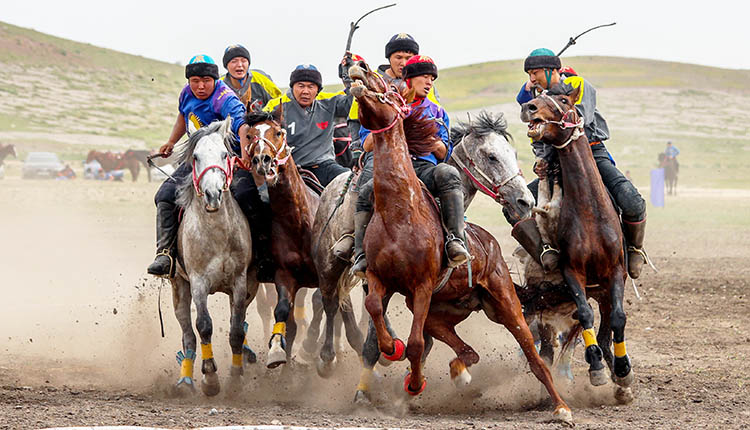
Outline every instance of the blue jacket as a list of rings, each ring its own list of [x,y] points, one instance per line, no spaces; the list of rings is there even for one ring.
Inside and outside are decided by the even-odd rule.
[[[220,80],[215,80],[215,90],[208,99],[201,100],[194,96],[188,84],[183,89],[179,98],[179,111],[183,114],[186,124],[186,129],[190,130],[189,124],[192,122],[193,126],[197,129],[207,125],[216,120],[223,120],[231,115],[232,119],[232,124],[231,129],[234,134],[234,141],[232,145],[233,150],[240,155],[240,150],[238,134],[240,126],[244,124],[245,107],[230,87]]]
[[[440,162],[445,162],[450,158],[453,148],[449,133],[449,117],[443,108],[428,98],[424,98],[421,102],[412,103],[412,107],[415,111],[420,108],[424,108],[424,115],[437,121],[439,127],[438,131],[438,135],[446,146],[447,150],[445,158],[440,160],[433,153],[423,156],[418,156],[413,158],[425,160],[430,162],[436,165]],[[362,143],[365,139],[371,131],[361,126],[359,134]]]

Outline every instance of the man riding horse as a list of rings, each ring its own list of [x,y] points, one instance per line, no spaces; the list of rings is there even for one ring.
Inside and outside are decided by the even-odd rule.
[[[235,44],[227,47],[224,52],[223,59],[223,64],[228,73],[220,78],[226,84],[236,93],[248,111],[259,110],[264,106],[272,99],[282,95],[281,91],[267,74],[260,70],[254,69],[249,69],[251,62],[250,52],[243,45]]]
[[[197,55],[191,58],[184,72],[189,83],[183,88],[179,98],[179,111],[168,141],[158,151],[165,157],[171,154],[175,145],[187,131],[200,128],[218,120],[232,118],[231,130],[234,136],[232,148],[236,155],[241,155],[240,144],[247,146],[247,126],[244,121],[245,107],[229,86],[219,79],[218,67],[212,58],[206,55]],[[179,223],[178,211],[176,201],[177,188],[192,172],[192,165],[182,164],[160,187],[155,197],[157,209],[157,256],[147,270],[152,275],[173,277],[175,272],[176,240]],[[230,188],[235,199],[252,226],[254,250],[259,259],[257,279],[262,282],[273,282],[273,264],[269,254],[270,222],[270,215],[262,202],[251,173],[243,169],[238,169]]]
[[[535,50],[525,59],[524,70],[529,74],[529,81],[523,85],[517,97],[518,104],[524,104],[534,98],[533,91],[537,89],[548,90],[550,94],[569,94],[575,89],[580,89],[580,94],[574,105],[583,120],[584,130],[603,183],[621,210],[625,237],[628,244],[628,274],[634,279],[639,277],[643,265],[647,260],[643,246],[646,222],[646,207],[645,202],[633,184],[616,168],[613,160],[603,142],[609,138],[609,131],[606,121],[596,107],[596,89],[587,81],[579,76],[572,75],[565,77],[560,74],[561,64],[560,59],[549,49],[540,48]],[[554,270],[557,266],[559,251],[549,244],[543,243],[533,219],[520,221],[516,220],[512,233],[513,237],[548,271]],[[547,168],[557,160],[557,150],[540,142],[532,142],[532,146],[537,159],[534,169],[539,177],[529,184],[529,188],[537,199],[539,180],[547,180]]]
[[[451,155],[452,145],[449,134],[449,118],[444,109],[428,98],[434,81],[438,76],[438,70],[434,62],[430,57],[417,55],[409,59],[403,68],[403,77],[407,86],[416,94],[411,105],[412,115],[423,115],[439,123],[438,132],[431,146],[426,148],[410,148],[412,163],[417,176],[432,194],[440,198],[442,219],[448,232],[445,246],[449,264],[453,267],[464,263],[469,258],[464,242],[464,220],[462,182],[457,169],[445,163]],[[364,250],[364,235],[372,215],[373,205],[372,201],[373,183],[372,157],[370,156],[362,172],[355,216],[355,240],[354,265],[351,270],[356,276],[364,278],[367,266]],[[363,149],[368,153],[372,151],[373,142],[370,130],[362,127],[360,133]],[[406,130],[407,140],[410,133]],[[384,130],[373,130],[379,132]]]

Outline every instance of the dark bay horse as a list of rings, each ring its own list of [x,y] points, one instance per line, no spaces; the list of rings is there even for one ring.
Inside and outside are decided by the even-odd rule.
[[[524,319],[514,286],[497,242],[486,230],[472,224],[467,224],[466,233],[468,249],[473,257],[471,264],[472,276],[465,265],[457,267],[447,284],[439,285],[440,277],[444,276],[443,261],[444,236],[439,213],[427,191],[421,186],[412,166],[404,130],[409,127],[411,136],[410,143],[427,146],[435,136],[435,122],[420,115],[409,115],[404,95],[387,86],[382,78],[369,70],[355,65],[349,69],[350,76],[355,82],[350,90],[359,102],[359,115],[362,125],[372,130],[374,142],[374,185],[375,211],[366,232],[365,245],[369,263],[367,271],[369,290],[365,304],[374,324],[380,351],[391,361],[407,357],[411,365],[403,386],[407,393],[418,396],[424,389],[423,360],[433,337],[449,345],[458,356],[450,362],[450,378],[459,385],[468,383],[471,379],[467,368],[479,361],[479,355],[456,334],[455,326],[476,310],[483,310],[492,321],[505,325],[521,346],[534,374],[546,387],[555,405],[554,420],[572,421],[570,410],[555,389],[549,371],[535,349],[533,339]],[[413,315],[412,326],[407,345],[392,336],[383,318],[390,299],[395,292],[403,294]]]
[[[246,151],[251,160],[255,177],[263,178],[267,185],[272,213],[272,254],[277,265],[275,282],[278,299],[274,314],[275,322],[270,342],[267,367],[274,368],[290,360],[297,329],[294,313],[290,311],[293,306],[298,291],[302,288],[318,288],[318,276],[312,256],[314,218],[319,204],[319,197],[304,182],[291,155],[291,148],[287,145],[286,132],[283,126],[283,112],[280,107],[273,114],[252,112],[247,114],[246,122],[250,127],[248,138],[252,141]],[[360,338],[347,338],[354,349],[360,351],[362,342]],[[356,329],[356,322],[351,314],[350,320]]]
[[[664,169],[665,186],[667,190],[667,195],[676,195],[676,190],[678,177],[679,165],[675,157],[669,157],[664,153],[660,153],[658,157],[659,167]]]
[[[626,276],[623,246],[623,236],[619,218],[599,174],[583,128],[583,122],[573,104],[580,94],[576,88],[571,94],[551,96],[545,93],[522,106],[521,119],[529,124],[527,135],[533,139],[553,146],[558,150],[564,192],[560,209],[560,216],[556,239],[561,251],[560,268],[565,282],[569,287],[577,308],[578,319],[583,329],[586,360],[589,364],[590,382],[596,386],[605,384],[609,378],[604,370],[603,357],[614,374],[614,383],[627,388],[634,379],[629,358],[626,351],[624,331],[626,320],[623,304],[624,285]],[[594,314],[587,300],[587,293],[598,293],[596,298],[600,304],[601,324],[598,335],[593,334]],[[614,360],[611,353],[612,332],[614,332]],[[588,285],[599,285],[596,290],[587,290]]]
[[[15,158],[17,158],[17,155],[15,150],[15,146],[12,144],[0,144],[0,166],[2,166],[5,158],[9,155],[11,155]]]
[[[143,165],[147,173],[148,181],[151,182],[151,171],[150,167],[148,163],[148,156],[151,155],[151,151],[145,150],[137,150],[129,149],[123,154],[123,158],[128,160],[133,159],[137,160],[139,163]],[[133,176],[133,181],[136,181],[139,173],[137,169],[135,172],[131,169],[131,173]]]
[[[125,153],[116,153],[109,151],[104,152],[100,151],[92,150],[87,154],[86,163],[89,163],[95,160],[100,164],[104,172],[109,172],[119,170],[128,169],[134,182],[136,181],[140,170],[140,163],[138,159],[131,154]]]

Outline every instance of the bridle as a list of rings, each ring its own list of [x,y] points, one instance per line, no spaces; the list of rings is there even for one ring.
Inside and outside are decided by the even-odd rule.
[[[262,154],[267,143],[270,148],[273,155],[272,161],[275,168],[286,164],[291,157],[291,153],[293,148],[288,146],[286,132],[277,121],[271,120],[272,123],[279,128],[284,135],[283,141],[281,147],[277,149],[272,141],[261,135],[253,136],[252,141],[246,148],[246,153],[251,154],[255,146],[260,146],[259,150]],[[281,157],[285,151],[288,153],[282,159]]]
[[[399,92],[391,90],[387,90],[383,93],[376,93],[368,90],[367,96],[376,97],[380,103],[391,105],[395,109],[397,114],[389,125],[383,128],[375,130],[371,130],[371,133],[376,134],[384,132],[393,128],[398,121],[399,118],[405,119],[411,112],[411,108]],[[399,106],[387,96],[395,95],[401,103],[401,106]],[[380,80],[384,88],[389,88],[382,76],[375,74]]]
[[[494,183],[485,172],[480,169],[471,157],[463,144],[465,136],[454,146],[454,153],[452,158],[475,185],[478,189],[496,201],[503,205],[507,203],[500,189],[518,176],[524,177],[521,170],[507,178],[503,180],[498,184]],[[489,184],[485,185],[477,179],[477,177],[469,170],[469,166],[474,168],[475,171]],[[457,156],[459,148],[463,148],[463,153],[466,159],[466,165]]]
[[[200,188],[199,184],[205,174],[212,169],[217,169],[224,173],[224,185],[221,192],[227,191],[232,183],[236,157],[228,156],[226,168],[219,165],[210,165],[205,168],[198,174],[196,173],[195,158],[193,158],[192,165],[192,172],[193,184],[198,197],[203,197],[203,193]]]
[[[545,90],[537,97],[548,99],[555,107],[562,116],[560,121],[543,120],[543,124],[554,124],[564,130],[569,129],[574,129],[569,138],[565,142],[560,145],[552,145],[555,149],[560,149],[564,148],[577,139],[583,134],[583,119],[578,114],[574,107],[566,111],[564,111],[554,98],[549,96]],[[566,120],[570,114],[574,121],[577,117],[577,121],[573,122]]]

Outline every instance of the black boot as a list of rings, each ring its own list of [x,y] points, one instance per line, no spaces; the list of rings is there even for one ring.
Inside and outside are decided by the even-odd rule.
[[[157,255],[154,261],[147,269],[147,273],[158,276],[173,277],[176,269],[176,241],[179,224],[177,208],[174,204],[164,201],[157,203]]]
[[[645,230],[646,222],[645,219],[638,223],[632,224],[626,221],[623,222],[623,232],[627,243],[628,261],[628,273],[632,279],[636,279],[640,276],[643,264],[647,262],[648,258],[646,253],[643,249],[643,244],[645,236]]]
[[[512,229],[511,234],[522,246],[542,267],[545,272],[549,272],[554,270],[558,267],[559,251],[550,245],[543,242],[539,232],[535,218],[528,218],[517,223]]]
[[[464,232],[465,227],[464,218],[464,200],[462,191],[458,189],[444,192],[440,194],[442,216],[446,227],[448,231],[445,244],[445,249],[448,259],[448,263],[449,267],[456,267],[466,263],[470,255],[466,248],[464,241],[465,237]]]
[[[366,273],[367,265],[364,248],[364,238],[367,226],[371,220],[372,212],[366,211],[359,211],[354,214],[355,225],[354,240],[354,246],[353,267],[350,269],[352,274],[362,279],[366,279]]]

